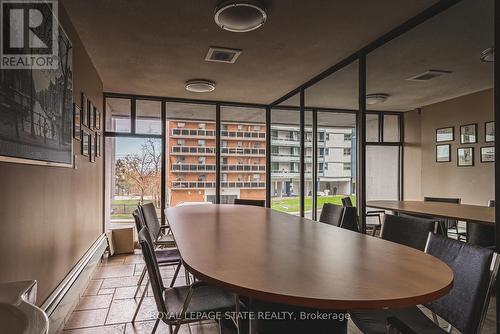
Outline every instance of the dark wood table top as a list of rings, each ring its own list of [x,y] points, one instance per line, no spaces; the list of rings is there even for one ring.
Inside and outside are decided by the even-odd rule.
[[[483,206],[436,202],[412,201],[377,200],[379,201],[367,201],[367,207],[376,208],[411,214],[425,215],[434,217],[449,218],[460,220],[473,223],[494,224],[495,222],[495,208]]]
[[[365,309],[379,309],[385,307],[405,307],[429,302],[443,296],[450,290],[453,280],[452,270],[440,260],[417,250],[387,241],[268,209],[258,207],[229,205],[193,205],[166,209],[166,215],[185,265],[197,278],[239,294],[271,302],[307,307],[342,310]]]

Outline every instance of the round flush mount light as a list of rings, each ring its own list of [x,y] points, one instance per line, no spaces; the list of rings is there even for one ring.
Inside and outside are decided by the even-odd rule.
[[[185,87],[187,91],[198,93],[204,93],[214,91],[216,86],[215,82],[209,80],[201,79],[194,79],[186,82]]]
[[[378,93],[374,94],[368,94],[366,97],[366,104],[369,105],[373,105],[385,102],[388,99],[389,95],[384,93]]]
[[[249,0],[240,1],[236,0],[231,0],[223,2],[216,7],[214,19],[217,25],[221,27],[222,29],[233,32],[248,32],[259,28],[266,22],[267,16],[265,7],[257,1]]]
[[[494,47],[490,47],[492,48],[485,49],[485,50],[481,52],[481,56],[480,58],[482,62],[494,62],[495,58],[494,49]]]

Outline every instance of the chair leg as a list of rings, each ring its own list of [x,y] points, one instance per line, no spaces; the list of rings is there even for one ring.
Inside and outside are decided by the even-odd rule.
[[[149,280],[146,284],[146,285],[139,301],[139,303],[136,308],[134,315],[131,322],[134,323],[139,311],[145,296],[149,285]],[[159,319],[158,320],[159,322]],[[154,331],[153,332],[154,334]]]
[[[140,276],[139,280],[137,284],[137,288],[134,295],[134,298],[136,298],[139,290],[140,290],[140,287],[145,276],[147,268],[146,267],[145,265],[143,269],[143,270]]]
[[[174,330],[173,334],[177,334],[179,332],[181,325],[182,324],[177,324],[174,329]]]
[[[185,271],[185,277],[186,285],[190,285],[190,275],[188,271],[186,270],[188,269],[184,269]]]
[[[222,323],[220,319],[219,318],[218,323],[219,334],[222,334]]]
[[[170,287],[173,287],[179,272],[180,271],[181,263],[179,263],[176,269],[173,277],[170,284]]]
[[[151,333],[153,334],[155,333],[157,328],[159,324],[160,318],[157,318]]]

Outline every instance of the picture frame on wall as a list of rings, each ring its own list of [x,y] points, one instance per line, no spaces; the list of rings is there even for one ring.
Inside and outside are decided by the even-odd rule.
[[[85,156],[89,157],[90,153],[90,134],[87,132],[83,130],[81,130],[82,135],[81,148],[81,153],[84,157]]]
[[[485,141],[486,143],[495,141],[495,121],[485,122]]]
[[[73,135],[74,139],[81,141],[82,137],[81,128],[81,110],[77,103],[73,103]]]
[[[480,150],[480,162],[482,163],[486,163],[495,162],[495,147],[493,146],[488,146],[486,147],[481,147]]]
[[[467,167],[474,166],[474,148],[472,147],[462,147],[457,149],[457,165],[460,167]]]
[[[87,127],[89,127],[89,121],[90,119],[89,114],[89,110],[88,105],[89,107],[89,101],[85,94],[82,91],[81,96],[81,124]]]
[[[90,162],[95,162],[96,152],[95,137],[95,133],[91,133],[89,136],[90,153]]]
[[[444,128],[440,128],[436,129],[436,142],[443,142],[454,141],[454,127],[446,127]]]
[[[96,129],[95,128],[95,111],[96,107],[90,101],[90,105],[89,118],[90,116],[89,124],[89,128],[92,130]]]
[[[100,130],[101,126],[101,115],[100,111],[96,108],[95,109],[95,118],[94,116],[95,124],[95,128],[96,130]]]
[[[101,134],[96,132],[95,137],[95,153],[96,157],[100,157],[101,155]]]
[[[473,124],[469,124],[460,126],[460,143],[463,144],[468,144],[477,143],[477,124],[475,123]]]
[[[451,145],[449,144],[445,144],[441,145],[436,145],[436,162],[440,163],[447,162],[451,162]]]

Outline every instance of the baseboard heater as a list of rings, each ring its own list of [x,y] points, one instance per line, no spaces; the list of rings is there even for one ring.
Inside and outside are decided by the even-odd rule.
[[[106,234],[102,234],[94,243],[63,280],[41,306],[48,316],[50,324],[49,329],[49,333],[55,333],[60,330],[71,313],[88,283],[95,268],[99,262],[107,246]]]

